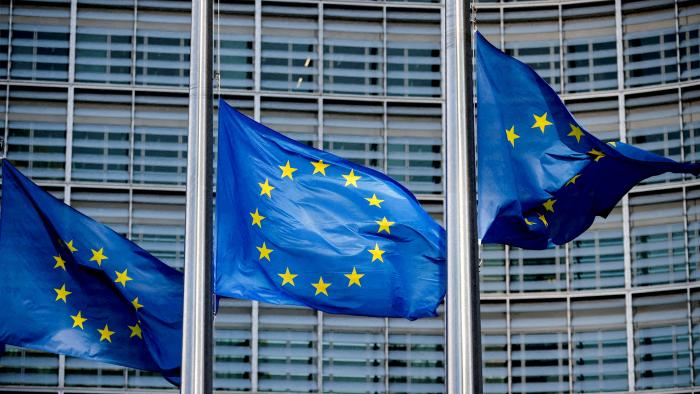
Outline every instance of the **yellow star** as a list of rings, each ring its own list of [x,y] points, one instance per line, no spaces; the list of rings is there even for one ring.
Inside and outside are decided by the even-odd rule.
[[[529,226],[533,225],[536,223],[529,220],[526,218],[524,218],[525,223]]]
[[[137,310],[143,307],[143,305],[139,303],[139,301],[138,297],[135,297],[131,302],[135,309],[136,310]]]
[[[383,259],[382,255],[386,252],[385,251],[380,249],[377,242],[375,245],[374,249],[369,249],[368,252],[372,254],[372,258],[371,262],[373,262],[376,260],[378,260],[383,263]]]
[[[615,141],[611,141],[609,142],[608,143],[608,144],[616,148],[616,146],[617,142]]]
[[[115,272],[117,276],[117,279],[115,279],[115,283],[121,283],[123,287],[126,287],[126,282],[132,280],[132,278],[127,276],[127,269],[123,270],[125,271],[121,272],[115,271]]]
[[[325,176],[326,175],[325,170],[326,168],[330,166],[329,164],[325,164],[322,159],[317,162],[309,162],[313,165],[314,169],[313,174],[320,173]]]
[[[55,264],[53,268],[62,268],[66,272],[65,261],[60,255],[58,256],[53,256],[54,259],[56,263]]]
[[[590,151],[586,153],[588,154],[595,157],[593,161],[598,162],[601,158],[605,157],[605,154],[600,151],[596,150],[597,149],[593,149]]]
[[[346,182],[344,186],[348,187],[346,186],[352,185],[356,187],[357,187],[357,181],[362,177],[360,176],[356,176],[353,169],[351,169],[350,173],[346,175],[342,175],[342,177],[346,179]]]
[[[55,301],[61,300],[65,303],[67,303],[67,296],[73,293],[71,292],[66,290],[65,285],[64,283],[61,288],[54,288],[57,294]]]
[[[142,331],[138,323],[137,323],[133,326],[128,326],[128,327],[131,331],[130,337],[128,338],[131,338],[135,336],[141,339],[143,339],[142,336]]]
[[[64,241],[70,252],[74,253],[74,252],[78,251],[77,248],[75,248],[73,244],[73,240],[71,240],[67,242]]]
[[[84,329],[83,324],[84,322],[88,320],[88,319],[82,317],[81,312],[80,310],[77,314],[78,315],[73,315],[69,316],[73,319],[73,324],[72,328],[79,327],[81,328],[79,329]]]
[[[106,323],[104,329],[97,329],[97,331],[101,333],[100,341],[101,343],[104,339],[111,343],[111,337],[114,333],[114,331],[110,331],[108,326]]]
[[[285,273],[283,274],[276,274],[279,276],[283,279],[281,286],[283,286],[287,284],[290,284],[295,287],[294,278],[298,276],[299,275],[290,273],[288,266]]]
[[[375,193],[374,195],[370,198],[365,198],[369,203],[370,206],[375,206],[381,208],[381,203],[385,201],[384,200],[378,199]]]
[[[514,149],[514,147],[516,138],[517,139],[521,137],[515,133],[514,129],[514,125],[508,130],[506,130],[507,141],[508,140],[512,145]]]
[[[571,136],[576,138],[578,143],[580,143],[580,139],[584,134],[580,128],[572,124],[570,124],[571,130],[568,136]]]
[[[253,213],[252,211],[250,214],[252,218],[252,221],[251,225],[258,225],[260,229],[261,227],[261,221],[267,217],[260,215],[258,210],[256,207],[256,211]]]
[[[538,219],[546,226],[544,227],[548,227],[548,223],[545,216],[543,214],[539,214],[538,217]]]
[[[533,128],[540,128],[541,132],[544,134],[546,126],[554,124],[547,120],[547,112],[546,112],[541,116],[533,115],[535,119],[535,123],[530,127]]]
[[[328,296],[327,289],[332,284],[330,283],[326,283],[324,282],[322,277],[320,277],[319,282],[315,283],[312,283],[312,285],[316,290],[315,295],[322,293]]]
[[[293,173],[299,169],[295,168],[294,168],[290,166],[290,161],[288,160],[285,165],[286,166],[278,166],[282,171],[281,179],[282,178],[289,177],[292,181],[293,179]]]
[[[581,176],[581,174],[577,174],[568,181],[566,181],[568,182],[564,185],[567,186],[571,184],[575,184],[577,179]]]
[[[352,286],[354,284],[359,285],[357,286],[361,287],[360,279],[364,276],[366,275],[364,274],[358,274],[355,267],[353,267],[353,270],[351,274],[344,274],[349,280],[348,287]]]
[[[261,189],[260,196],[265,195],[267,195],[269,199],[270,197],[271,199],[271,191],[276,188],[274,187],[269,185],[269,181],[267,177],[264,183],[258,183]]]
[[[260,252],[259,259],[260,260],[264,258],[266,258],[269,262],[270,260],[270,255],[273,250],[266,247],[266,243],[264,241],[261,247],[256,247],[259,252]]]
[[[379,226],[378,233],[380,233],[383,231],[385,231],[390,234],[390,226],[394,225],[396,223],[394,222],[388,221],[386,217],[385,217],[380,221],[375,221]]]
[[[100,248],[98,251],[91,249],[92,255],[90,261],[96,261],[99,267],[100,265],[101,267],[102,260],[108,259],[108,257],[107,256],[103,254],[103,248]]]
[[[553,212],[555,212],[554,211],[553,207],[557,200],[548,199],[545,203],[542,204],[546,211]]]

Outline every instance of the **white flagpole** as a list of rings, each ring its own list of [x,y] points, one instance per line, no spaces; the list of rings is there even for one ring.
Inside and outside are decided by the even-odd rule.
[[[447,183],[446,212],[448,259],[447,321],[446,326],[447,348],[447,394],[482,393],[479,291],[479,267],[476,225],[476,177],[473,105],[471,32],[470,25],[470,9],[464,0],[448,0],[446,6],[446,124],[445,138]]]
[[[193,0],[192,5],[188,147],[186,212],[185,261],[185,273],[183,323],[182,378],[181,392],[189,394],[203,394],[212,392],[212,280],[211,266],[212,244],[212,159],[213,155],[212,68],[212,28],[213,0]]]

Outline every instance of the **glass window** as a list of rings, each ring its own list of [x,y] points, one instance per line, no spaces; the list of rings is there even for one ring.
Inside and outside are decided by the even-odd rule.
[[[485,9],[478,9],[476,16],[479,32],[493,45],[498,48],[501,48],[501,41],[502,37],[501,32],[501,18],[499,10]],[[496,2],[498,0],[490,0]],[[486,2],[482,0],[479,2]]]
[[[318,134],[318,107],[316,101],[295,99],[269,98],[261,98],[261,123],[295,140],[308,146],[317,146]]]
[[[74,188],[71,193],[71,200],[70,205],[74,208],[93,219],[108,226],[118,233],[125,237],[129,234],[129,192],[125,190],[91,189]],[[111,251],[107,250],[104,252],[108,257]],[[88,242],[91,240],[83,240],[83,242]],[[97,245],[93,246],[97,250]]]
[[[555,91],[559,92],[561,79],[560,72],[559,18],[559,14],[557,8],[529,9],[509,9],[504,12],[505,28],[505,52],[531,66]]]
[[[670,2],[652,2],[636,0],[622,0],[625,77],[625,87],[631,87],[677,81],[676,23],[674,5]]]
[[[693,366],[693,375],[696,382],[700,382],[700,363],[697,361],[700,360],[700,336],[700,291],[696,289],[690,291],[690,300],[692,328],[693,354],[694,365]]]
[[[157,194],[137,191],[133,191],[133,196],[131,237],[133,241],[153,255],[173,267],[182,270],[184,266],[184,259],[185,211],[185,196],[180,193],[171,193],[161,192]]]
[[[687,212],[687,223],[688,251],[690,280],[695,281],[700,280],[700,188],[694,187],[687,190],[686,198]]]
[[[693,1],[678,1],[679,44],[680,62],[680,71],[682,80],[693,79],[700,77],[700,4]]]
[[[311,392],[317,390],[317,316],[314,310],[307,308],[278,305],[270,305],[261,303],[259,307],[259,370],[258,375],[259,391],[278,391]]]
[[[9,345],[4,345],[4,351],[0,356],[0,384],[10,386],[58,386],[59,357],[57,354],[52,354],[25,349]]]
[[[274,90],[304,92],[318,92],[318,9],[316,5],[310,6],[270,3],[263,3],[262,19],[261,88],[265,90]]]
[[[684,148],[684,161],[695,162],[700,161],[700,88],[696,87],[694,88],[687,88],[682,91],[682,109]]]
[[[78,358],[67,356],[65,363],[65,385],[69,387],[73,386],[82,387],[115,388],[123,388],[126,384],[126,369],[123,367],[92,360]]]
[[[440,105],[418,104],[414,105],[389,103],[387,107],[388,145],[387,150],[387,170],[389,176],[400,182],[414,193],[427,194],[439,194],[443,193],[442,172],[442,113]]]
[[[384,171],[384,111],[382,103],[362,102],[325,101],[323,121],[324,127],[324,149],[361,165],[367,166],[380,171]]]
[[[655,294],[644,296],[637,296],[633,298],[635,357],[635,371],[636,389],[658,389],[672,387],[685,387],[690,386],[690,357],[687,296],[685,291],[681,293]]]
[[[569,365],[566,302],[557,300],[543,302],[511,302],[511,310],[512,392],[523,393],[565,392],[569,391]]]
[[[482,301],[480,306],[481,312],[481,326],[482,356],[483,392],[487,394],[499,394],[508,392],[508,379],[509,375],[508,362],[507,327],[507,321],[506,306],[505,302],[500,302]]]
[[[65,173],[66,123],[66,112],[67,91],[60,89],[46,89],[17,87],[10,89],[8,121],[8,157],[26,176],[37,179],[64,179]]]
[[[597,289],[617,287],[624,287],[624,261],[622,217],[622,208],[616,207],[606,218],[596,217],[594,223],[589,229],[574,240],[570,242],[570,255],[572,286],[573,290]]]
[[[46,80],[67,81],[68,75],[70,20],[70,1],[66,0],[45,1],[30,1],[16,2],[13,7],[11,54],[11,77],[15,79]]]
[[[558,291],[565,290],[567,286],[565,256],[564,246],[554,246],[556,247],[544,250],[526,250],[514,247],[510,249],[510,292],[516,292],[551,291]]]
[[[383,19],[381,7],[360,8],[325,6],[324,11],[324,41],[323,46],[324,66],[324,93],[349,93],[367,95],[380,95],[384,93],[383,82],[383,45]]]
[[[358,393],[385,393],[385,372],[386,360],[385,319],[338,315],[324,314],[323,319],[324,330],[323,335],[323,392]]]
[[[388,319],[389,325],[389,392],[396,393],[419,393],[424,394],[443,393],[445,389],[445,371],[444,304],[438,308],[439,317],[425,318],[413,321],[395,318]]]
[[[424,199],[419,201],[423,209],[437,222],[444,227],[444,205],[443,200],[432,200]]]
[[[134,129],[133,183],[168,184],[185,184],[187,160],[186,156],[188,125],[188,97],[180,95],[152,94],[138,92],[135,98]]]
[[[422,10],[417,11],[387,8],[387,35],[386,39],[387,61],[387,95],[406,96],[421,96],[438,97],[442,96],[441,81],[441,15],[439,11]]]
[[[221,96],[227,103],[238,111],[251,118],[254,118],[254,106],[253,97],[239,96]],[[213,132],[214,136],[213,147],[213,180],[214,192],[216,192],[217,171],[218,151],[218,97],[216,97],[213,104]]]
[[[617,70],[615,16],[615,5],[611,3],[600,3],[592,5],[586,5],[566,6],[563,10],[563,38],[565,86],[566,92],[578,92],[611,89],[617,89]]]
[[[221,42],[216,47],[220,52],[214,60],[221,62],[220,66],[221,76],[220,74],[221,87],[225,88],[244,89],[250,90],[254,88],[253,76],[254,68],[253,60],[254,56],[255,13],[255,5],[253,1],[228,0],[217,4],[217,9],[221,12],[215,15],[215,41],[220,36]]]
[[[650,95],[627,96],[626,101],[626,118],[628,142],[638,147],[678,161],[681,159],[680,118],[677,92],[675,90],[664,92],[656,92]],[[657,183],[682,179],[682,174],[665,173],[648,179],[642,183]]]
[[[0,79],[4,79],[7,78],[8,55],[9,43],[9,18],[10,8],[6,1],[6,3],[0,5]]]
[[[627,391],[627,348],[625,318],[625,300],[623,296],[618,298],[600,298],[576,300],[571,302],[572,350],[572,357],[574,381],[574,393],[591,392]]]
[[[133,1],[123,1],[118,3],[102,1],[86,1],[82,0],[78,9],[76,35],[76,46],[75,77],[76,81],[129,84],[131,81],[133,43],[134,13]]]
[[[620,140],[619,125],[618,99],[613,99],[597,99],[575,100],[567,101],[566,105],[569,110],[586,130],[598,138],[605,142]]]
[[[680,190],[633,195],[630,200],[631,249],[633,284],[637,286],[666,283],[682,282],[686,280],[686,270],[682,195]]]
[[[72,179],[99,182],[128,182],[129,178],[130,143],[132,112],[132,97],[130,93],[96,91],[98,90],[75,90],[73,137]]]
[[[214,324],[214,390],[229,390],[250,391],[251,387],[250,379],[251,369],[251,301],[222,298],[219,302],[218,310]]]
[[[505,246],[497,244],[481,244],[480,249],[481,264],[480,271],[480,291],[483,293],[506,293]]]
[[[191,3],[187,1],[177,0],[161,1],[139,2],[137,13],[136,52],[136,83],[140,85],[160,85],[187,86],[189,82],[189,67],[191,18],[190,11]]]

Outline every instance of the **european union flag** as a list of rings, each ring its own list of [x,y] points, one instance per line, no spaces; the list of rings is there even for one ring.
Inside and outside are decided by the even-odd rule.
[[[373,316],[405,317],[411,319],[434,315],[445,293],[446,279],[445,231],[422,208],[413,195],[401,185],[381,173],[298,143],[244,116],[221,100],[219,104],[219,126],[216,224],[215,293],[221,296],[258,300],[278,304],[304,305],[328,312]]]
[[[666,172],[689,173],[697,175],[700,171],[700,165],[679,163],[620,142],[604,143],[586,131],[572,116],[554,91],[528,66],[506,55],[489,43],[481,34],[477,33],[477,42],[478,194],[479,232],[482,243],[503,243],[530,249],[543,249],[552,244],[563,244],[577,237],[591,225],[596,215],[606,217],[622,197],[635,185],[646,178]]]
[[[23,347],[101,361],[140,369],[160,372],[173,381],[178,381],[181,361],[183,276],[179,272],[158,260],[132,242],[53,197],[26,178],[5,159],[3,165],[2,202],[0,233],[0,305],[0,342]]]

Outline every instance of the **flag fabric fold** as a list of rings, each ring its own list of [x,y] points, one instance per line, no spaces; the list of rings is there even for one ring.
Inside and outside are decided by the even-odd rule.
[[[170,381],[177,384],[181,362],[183,274],[163,263],[138,246],[107,227],[82,214],[55,198],[25,177],[7,161],[3,159],[2,214],[0,218],[0,266],[3,274],[0,285],[0,342],[33,349],[57,353],[161,373]]]
[[[700,165],[677,162],[620,142],[604,143],[589,133],[572,116],[554,90],[528,66],[500,51],[477,32],[476,36],[478,191],[478,221],[480,242],[507,244],[529,249],[543,249],[554,244],[564,244],[584,232],[593,222],[595,216],[606,217],[624,195],[635,185],[646,178],[666,172],[699,174]]]
[[[327,312],[359,315],[416,318],[434,315],[445,294],[446,273],[445,232],[422,208],[413,195],[397,182],[378,172],[296,142],[246,117],[221,100],[219,104],[218,165],[216,215],[215,294],[222,296],[257,300],[277,304],[304,305]]]

